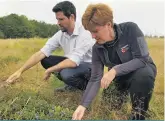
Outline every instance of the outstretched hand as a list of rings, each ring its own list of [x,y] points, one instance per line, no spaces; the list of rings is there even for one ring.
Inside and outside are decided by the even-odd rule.
[[[73,114],[72,119],[73,120],[81,120],[83,116],[86,109],[86,108],[80,105],[79,105]]]
[[[9,77],[6,81],[9,85],[10,84],[16,82],[16,80],[20,78],[21,74],[21,72],[19,71],[17,71]]]

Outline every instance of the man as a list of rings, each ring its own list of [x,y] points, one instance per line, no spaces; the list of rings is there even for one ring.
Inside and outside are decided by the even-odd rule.
[[[85,28],[91,32],[92,37],[96,39],[96,43],[93,47],[92,56],[92,70],[91,77],[84,94],[81,103],[76,110],[73,115],[73,120],[81,120],[83,116],[86,109],[92,101],[96,95],[101,85],[104,90],[108,88],[112,81],[116,84],[118,91],[122,94],[127,91],[131,94],[130,95],[132,106],[132,113],[129,119],[132,120],[144,120],[146,112],[149,107],[149,103],[153,91],[155,78],[157,73],[156,67],[152,59],[149,54],[146,41],[142,32],[139,27],[135,23],[131,22],[127,22],[119,24],[113,23],[113,13],[111,8],[105,4],[93,4],[88,6],[82,18],[82,22]],[[108,72],[104,74],[104,66],[108,66],[109,70]]]
[[[42,66],[46,69],[44,77],[45,81],[46,80],[50,77],[51,73],[57,73],[59,79],[63,81],[66,85],[64,88],[56,90],[61,91],[73,89],[72,87],[79,88],[77,89],[83,90],[85,89],[87,84],[90,77],[91,63],[91,53],[92,47],[95,42],[92,39],[90,32],[85,30],[81,24],[77,22],[76,21],[76,9],[74,5],[70,2],[68,1],[63,1],[65,2],[61,2],[54,6],[53,11],[55,13],[58,24],[61,30],[56,33],[52,38],[50,38],[42,49],[31,56],[23,66],[7,79],[8,84],[13,82],[19,78],[23,72],[27,70],[41,61]],[[52,56],[51,53],[59,47],[61,47],[64,51],[65,56]]]

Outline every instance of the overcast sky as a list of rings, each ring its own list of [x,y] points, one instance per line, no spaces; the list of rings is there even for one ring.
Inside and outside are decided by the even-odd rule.
[[[88,4],[92,3],[96,3],[100,2],[105,3],[111,7],[113,9],[114,13],[114,22],[117,23],[125,22],[130,21],[137,23],[141,29],[145,34],[164,35],[164,5],[164,0],[69,0],[74,3],[77,9],[78,19],[81,20],[81,17],[85,10]],[[55,15],[52,11],[52,7],[53,8],[55,4],[64,0],[0,0],[0,17],[8,15],[12,13],[15,13],[21,15],[25,15],[30,19],[34,19],[40,21],[44,21],[47,23],[57,24],[56,23]]]

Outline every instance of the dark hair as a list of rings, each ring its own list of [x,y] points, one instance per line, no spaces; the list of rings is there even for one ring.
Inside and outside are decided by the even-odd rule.
[[[56,13],[60,11],[64,13],[65,16],[69,18],[71,15],[72,14],[74,14],[75,18],[76,21],[76,9],[74,5],[72,5],[74,4],[68,1],[64,1],[62,2],[61,2],[57,4],[53,7],[52,11]]]

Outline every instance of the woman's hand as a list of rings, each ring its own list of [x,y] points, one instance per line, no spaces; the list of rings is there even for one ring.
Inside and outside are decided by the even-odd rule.
[[[72,119],[73,120],[81,120],[83,116],[86,109],[86,108],[81,105],[79,105],[73,114]]]
[[[116,72],[115,69],[112,68],[109,72],[105,73],[101,80],[101,88],[102,88],[106,89],[115,77],[116,76]]]

